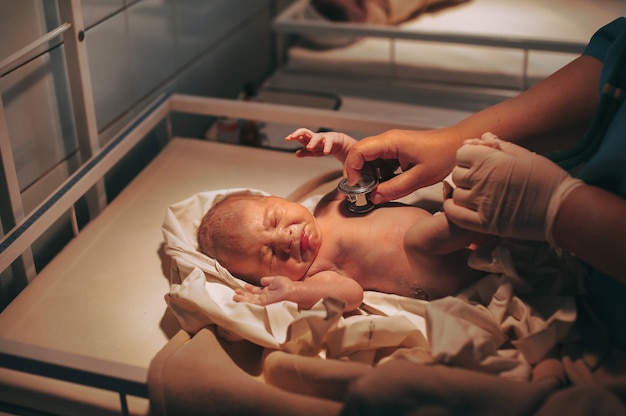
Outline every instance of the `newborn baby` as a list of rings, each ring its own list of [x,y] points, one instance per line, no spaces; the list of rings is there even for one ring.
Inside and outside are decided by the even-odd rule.
[[[467,267],[468,247],[477,234],[460,229],[447,221],[444,214],[433,215],[424,209],[397,203],[383,205],[365,215],[350,213],[343,195],[334,190],[321,199],[312,213],[301,204],[273,196],[254,196],[246,194],[232,194],[206,212],[198,231],[199,250],[216,259],[234,275],[250,283],[235,292],[234,300],[264,305],[285,300],[296,302],[300,308],[307,309],[323,298],[332,297],[345,302],[347,311],[359,308],[365,289],[422,299],[435,299],[456,293],[484,274]],[[343,163],[348,150],[355,140],[341,132],[315,133],[305,129],[299,129],[287,137],[288,141],[297,140],[306,146],[296,153],[298,157],[332,155]]]

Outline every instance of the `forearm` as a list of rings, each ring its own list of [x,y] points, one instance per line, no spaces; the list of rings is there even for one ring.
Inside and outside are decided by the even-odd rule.
[[[323,272],[316,276],[300,281],[294,282],[291,292],[288,297],[288,300],[295,302],[303,309],[309,309],[313,306],[320,300],[324,298],[331,297],[346,303],[346,311],[350,311],[356,309],[361,305],[363,298],[363,290],[359,284],[354,280],[350,278],[342,276],[338,278],[328,277],[328,274],[336,274],[333,272]]]
[[[333,151],[334,157],[343,165],[350,149],[358,141],[350,136],[344,133],[337,132],[333,132],[333,134],[337,134],[340,138],[339,142],[341,143],[341,147],[337,151]]]
[[[370,196],[375,205],[402,197],[421,187],[431,185],[442,180],[456,166],[456,154],[466,139],[479,138],[486,132],[492,132],[504,140],[517,143],[536,152],[554,151],[567,148],[578,141],[592,118],[599,100],[598,82],[602,64],[597,59],[587,56],[581,56],[539,84],[517,96],[476,113],[454,125],[444,128],[432,130],[392,130],[361,140],[352,147],[344,163],[344,171],[351,185],[355,183],[368,164],[380,159],[397,164],[404,173],[378,185]],[[558,140],[567,137],[567,141]]]
[[[428,165],[427,169],[419,168],[420,172],[404,178],[406,184],[400,184],[400,179],[396,181],[396,186],[403,190],[415,185],[432,184],[442,179],[456,165],[456,152],[467,139],[478,138],[488,131],[504,140],[515,142],[536,152],[554,151],[570,147],[579,140],[590,122],[599,100],[598,85],[601,63],[594,58],[587,56],[581,56],[537,85],[519,95],[478,112],[454,125],[440,129],[423,131],[409,130],[392,130],[372,138],[373,144],[360,143],[354,146],[364,153],[379,153],[380,157],[399,160],[403,171],[415,165]],[[364,150],[365,146],[373,149]]]
[[[602,63],[589,56],[581,56],[540,83],[515,97],[490,107],[471,116],[452,127],[455,135],[464,138],[478,137],[486,131],[490,131],[502,139],[519,143],[525,146],[541,144],[541,139],[548,138],[553,139],[559,134],[580,136],[591,119],[599,100],[598,83]]]
[[[626,256],[623,251],[626,246],[626,200],[599,188],[586,185],[574,189],[562,203],[555,219],[553,237],[558,247],[571,252],[587,263],[626,284]]]

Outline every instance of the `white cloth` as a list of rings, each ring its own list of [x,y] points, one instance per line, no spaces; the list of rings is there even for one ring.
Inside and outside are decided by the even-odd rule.
[[[237,192],[265,194],[261,191],[250,189],[231,189],[200,193],[169,207],[163,225],[166,254],[172,259],[171,290],[164,298],[185,331],[193,333],[208,325],[216,325],[220,336],[230,340],[245,339],[267,348],[284,350],[292,353],[349,359],[374,364],[383,355],[385,360],[401,358],[422,362],[440,362],[518,379],[528,379],[532,364],[542,358],[551,348],[570,334],[570,328],[576,317],[573,296],[578,290],[577,280],[582,273],[574,267],[565,266],[548,247],[539,248],[515,243],[499,244],[476,253],[472,260],[472,266],[486,271],[488,275],[456,297],[448,297],[430,302],[375,292],[365,292],[364,303],[358,312],[344,315],[341,303],[329,298],[320,301],[312,309],[300,311],[295,303],[286,301],[266,306],[233,302],[234,289],[245,283],[232,275],[214,260],[197,251],[196,230],[204,213],[227,194]],[[321,195],[302,202],[312,211]],[[532,269],[537,269],[540,274],[533,280]]]

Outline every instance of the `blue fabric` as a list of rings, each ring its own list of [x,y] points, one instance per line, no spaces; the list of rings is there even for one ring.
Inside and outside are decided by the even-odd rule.
[[[626,163],[626,106],[622,102],[606,133],[599,150],[587,163],[578,176],[589,184],[596,185],[626,198],[626,171],[624,167]],[[584,53],[595,57],[604,63],[599,86],[601,91],[608,78],[610,73],[617,62],[626,51],[619,51],[615,44],[620,36],[626,38],[626,18],[620,18],[596,32]]]
[[[626,198],[626,105],[622,101],[605,134],[600,147],[595,155],[591,158],[580,172],[578,176],[587,183],[607,190]],[[615,343],[626,350],[626,285],[597,270],[593,270],[588,282],[589,300],[593,309],[607,326]],[[595,33],[583,54],[595,57],[604,63],[599,86],[601,92],[611,72],[618,62],[626,52],[626,48],[618,45],[620,39],[626,36],[626,18],[622,17],[610,23]],[[602,210],[603,206],[598,206],[597,210]],[[623,73],[622,78],[626,78]]]

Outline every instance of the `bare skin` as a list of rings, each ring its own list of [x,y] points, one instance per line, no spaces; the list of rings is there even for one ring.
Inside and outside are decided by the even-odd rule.
[[[250,276],[250,270],[263,270],[260,274],[248,279],[252,283],[237,291],[234,300],[264,305],[284,300],[294,301],[303,309],[309,308],[322,298],[330,296],[346,302],[348,311],[357,308],[362,302],[363,290],[371,290],[415,298],[432,299],[453,295],[485,274],[468,268],[467,260],[470,250],[466,248],[472,241],[474,235],[449,224],[444,215],[434,215],[417,207],[394,204],[382,206],[366,215],[353,214],[348,210],[344,197],[333,191],[319,203],[314,215],[307,219],[306,231],[310,236],[305,248],[297,233],[290,233],[290,242],[276,235],[287,233],[283,230],[271,231],[268,227],[246,231],[242,226],[242,238],[246,239],[250,252],[229,260],[232,271]],[[281,200],[279,206],[291,214],[297,203]],[[273,247],[272,253],[255,259],[253,253],[266,251],[265,247]],[[258,246],[256,236],[264,233],[272,235],[271,239],[265,239]],[[271,216],[275,209],[267,209],[260,217]],[[244,205],[240,208],[249,214],[255,210]],[[297,223],[290,221],[285,224],[285,229]],[[270,221],[252,221],[257,224]]]
[[[355,183],[367,162],[383,159],[402,167],[403,173],[377,187],[372,196],[372,201],[377,204],[404,196],[423,186],[427,186],[444,178],[453,168],[456,162],[456,152],[465,140],[479,137],[485,132],[490,131],[502,139],[517,143],[536,151],[562,149],[571,146],[581,138],[592,118],[599,101],[598,87],[602,63],[593,57],[582,55],[540,83],[515,97],[474,114],[455,125],[436,130],[424,131],[392,130],[363,140],[351,147],[345,158],[344,170],[351,183]],[[558,247],[573,253],[582,260],[626,284],[626,258],[623,254],[623,248],[626,243],[626,200],[594,186],[586,185],[574,191],[564,200],[556,216],[554,239]]]
[[[489,131],[504,140],[515,142],[536,151],[554,150],[567,147],[577,142],[585,131],[599,100],[598,81],[602,63],[590,56],[581,56],[543,81],[517,96],[476,113],[454,125],[436,130],[391,130],[378,135],[363,139],[350,148],[345,158],[344,170],[350,184],[354,184],[368,163],[382,159],[402,168],[403,173],[377,187],[372,196],[373,203],[378,204],[404,196],[423,186],[427,186],[442,180],[456,165],[456,152],[463,144],[464,140],[476,138]]]
[[[466,266],[470,251],[466,248],[472,241],[475,235],[450,226],[444,215],[433,215],[423,209],[395,204],[384,205],[364,216],[349,212],[344,198],[340,195],[317,207],[316,214],[324,236],[324,243],[318,255],[321,261],[312,265],[308,273],[313,273],[320,268],[332,266],[337,273],[353,277],[364,289],[415,297],[423,290],[430,300],[454,294],[482,275]],[[324,259],[335,259],[332,263]]]
[[[365,215],[354,214],[348,210],[344,196],[335,191],[325,196],[318,204],[313,215],[297,203],[274,197],[261,200],[241,201],[234,211],[243,213],[237,224],[238,237],[246,243],[243,251],[216,258],[236,275],[243,276],[251,283],[236,291],[234,300],[264,305],[285,300],[296,302],[300,308],[308,309],[321,299],[330,296],[345,302],[347,311],[359,308],[363,298],[363,290],[371,290],[415,298],[432,299],[453,295],[485,274],[467,267],[468,245],[477,237],[475,233],[462,230],[447,221],[445,214],[434,215],[420,208],[394,203],[386,204]],[[341,161],[346,149],[354,143],[354,139],[339,133],[316,134],[302,128],[293,134],[306,145],[312,145],[297,153],[300,157],[333,154]]]

